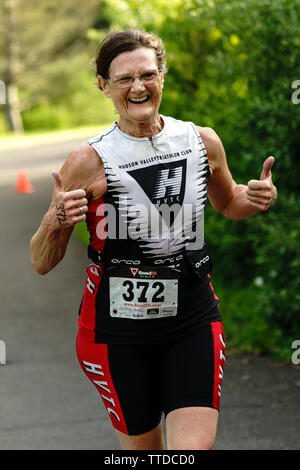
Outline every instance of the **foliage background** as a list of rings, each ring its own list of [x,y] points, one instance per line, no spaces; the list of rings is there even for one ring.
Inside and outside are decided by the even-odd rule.
[[[163,40],[167,50],[168,72],[166,77],[161,112],[180,119],[194,121],[197,125],[213,127],[223,142],[233,177],[239,183],[247,183],[248,179],[259,178],[264,158],[274,155],[273,180],[278,189],[278,201],[273,210],[239,222],[226,219],[208,205],[206,216],[206,239],[214,261],[212,279],[220,304],[228,344],[231,351],[252,351],[289,360],[291,355],[291,342],[300,337],[299,292],[299,164],[300,135],[299,131],[300,107],[292,98],[294,80],[300,80],[300,0],[172,0],[138,0],[93,0],[87,21],[79,27],[75,10],[69,17],[74,23],[71,33],[62,38],[57,28],[47,40],[41,35],[40,44],[46,41],[44,47],[34,53],[37,59],[18,80],[22,114],[25,131],[65,128],[73,126],[111,122],[116,119],[112,106],[93,85],[95,78],[90,64],[100,40],[111,30],[129,28],[143,29],[157,33]],[[33,1],[30,6],[23,0],[19,0],[27,14],[23,18],[34,28],[41,12],[41,2]],[[49,8],[47,21],[60,17],[60,28],[63,29],[64,12]],[[0,134],[9,133],[3,110],[0,114]],[[0,79],[4,69],[4,52],[0,45]],[[84,227],[78,226],[76,232],[85,238]],[[28,48],[35,49],[35,42],[28,39]],[[42,2],[48,6],[59,1]],[[37,15],[30,18],[29,10]],[[22,32],[26,37],[26,23]]]

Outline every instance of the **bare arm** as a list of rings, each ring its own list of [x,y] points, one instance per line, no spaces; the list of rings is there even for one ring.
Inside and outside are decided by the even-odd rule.
[[[46,274],[56,266],[64,257],[75,224],[85,220],[87,211],[88,200],[102,196],[106,190],[106,184],[104,171],[99,158],[93,149],[88,144],[84,144],[78,149],[72,152],[63,165],[60,172],[53,172],[54,185],[50,207],[44,216],[41,224],[37,231],[32,238],[30,243],[31,251],[31,262],[36,271],[40,274]]]
[[[214,208],[225,216],[232,219],[239,220],[252,216],[261,211],[266,211],[275,201],[277,197],[277,192],[276,188],[272,183],[271,168],[274,162],[274,157],[269,157],[265,160],[260,178],[260,180],[250,180],[247,185],[237,184],[233,179],[227,164],[226,155],[221,140],[212,129],[198,127],[199,132],[206,147],[211,175],[211,177],[207,185],[209,199]]]

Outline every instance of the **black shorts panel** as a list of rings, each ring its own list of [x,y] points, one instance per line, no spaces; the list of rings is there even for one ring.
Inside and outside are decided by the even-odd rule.
[[[130,345],[116,345],[96,344],[79,335],[77,341],[77,353],[80,364],[84,372],[96,387],[101,397],[115,428],[129,435],[138,435],[150,431],[159,424],[163,412],[166,416],[172,410],[185,407],[204,406],[219,410],[220,404],[221,389],[225,360],[225,345],[221,321],[209,323],[176,341],[171,341],[164,344]]]
[[[225,362],[225,349],[224,336],[221,322],[213,322],[196,330],[195,332],[188,335],[173,343],[166,351],[161,360],[161,396],[162,408],[165,415],[176,409],[189,406],[204,406],[216,408],[218,411],[220,406],[221,386]]]

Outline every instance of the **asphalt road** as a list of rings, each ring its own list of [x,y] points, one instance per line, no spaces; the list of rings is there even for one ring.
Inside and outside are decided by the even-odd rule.
[[[49,204],[52,187],[51,170],[59,167],[70,150],[78,145],[78,140],[59,144],[0,152],[0,204],[1,227],[0,236],[1,248],[0,285],[1,312],[0,317],[0,340],[5,341],[7,351],[6,364],[0,366],[0,450],[117,450],[119,446],[108,417],[97,392],[83,374],[77,362],[75,347],[77,328],[77,314],[85,279],[85,268],[88,262],[85,249],[73,235],[64,261],[46,276],[38,276],[30,266],[29,241]],[[291,365],[275,363],[267,358],[252,356],[232,356],[228,354],[223,385],[222,406],[215,449],[242,450],[295,450],[300,448],[300,368]],[[18,168],[26,168],[35,190],[32,194],[16,194],[15,189],[16,177]]]

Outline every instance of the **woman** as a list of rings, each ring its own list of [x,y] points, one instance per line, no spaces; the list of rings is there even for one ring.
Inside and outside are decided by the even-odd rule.
[[[109,129],[72,152],[63,165],[60,172],[53,172],[55,183],[50,207],[31,242],[32,264],[39,274],[45,274],[63,259],[74,225],[86,219],[90,235],[89,256],[93,262],[87,269],[87,280],[79,314],[77,346],[78,360],[84,372],[100,393],[123,449],[165,449],[162,427],[162,412],[166,417],[166,444],[168,449],[211,449],[215,441],[225,357],[225,346],[218,302],[210,281],[210,260],[203,234],[203,211],[208,197],[214,208],[228,218],[242,219],[266,210],[276,201],[277,193],[270,176],[274,157],[267,157],[259,180],[250,180],[247,186],[235,183],[228,168],[222,142],[213,130],[159,114],[166,69],[164,48],[161,40],[154,35],[138,31],[111,33],[102,43],[96,59],[98,86],[113,103],[120,117]]]

